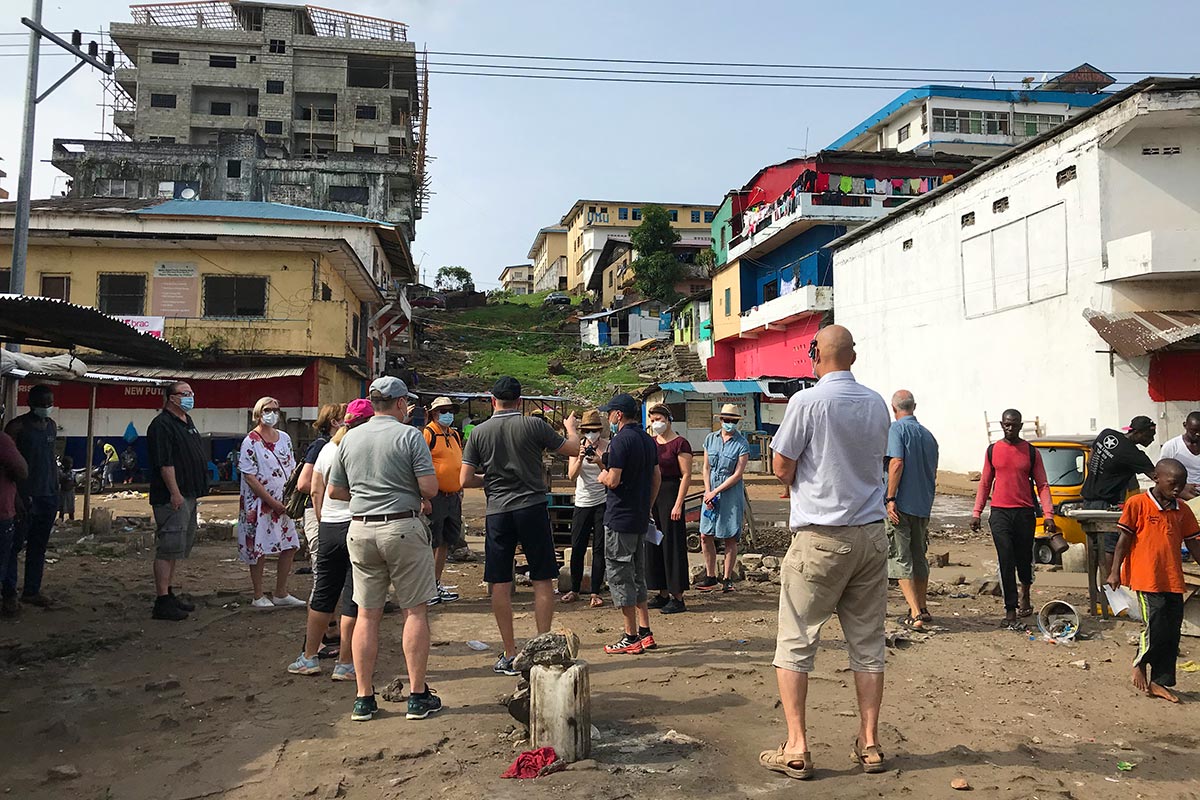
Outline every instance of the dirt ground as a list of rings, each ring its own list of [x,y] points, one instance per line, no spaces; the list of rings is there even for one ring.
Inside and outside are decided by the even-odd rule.
[[[591,671],[595,766],[519,783],[498,778],[524,744],[508,741],[512,722],[496,700],[516,682],[490,672],[495,652],[472,652],[467,640],[498,643],[478,563],[450,564],[445,582],[458,585],[464,599],[433,610],[430,680],[447,705],[444,713],[421,722],[405,721],[401,705],[381,702],[382,717],[364,724],[349,721],[354,685],[285,673],[301,645],[303,612],[249,610],[249,579],[232,542],[203,543],[183,569],[183,586],[201,607],[178,625],[150,620],[149,551],[128,531],[132,545],[75,546],[78,534],[65,529],[56,534],[45,588],[58,602],[52,610],[26,609],[19,620],[0,624],[0,790],[15,798],[292,800],[302,798],[575,798],[794,797],[803,792],[845,798],[893,796],[947,797],[951,780],[964,776],[981,798],[1200,798],[1200,736],[1196,729],[1200,673],[1180,672],[1181,707],[1135,696],[1127,681],[1136,622],[1085,620],[1086,640],[1060,647],[997,628],[1001,601],[992,597],[938,595],[929,602],[938,627],[928,639],[890,648],[881,738],[892,769],[883,775],[862,775],[847,758],[856,731],[856,705],[836,618],[828,626],[809,694],[809,722],[817,779],[804,787],[757,767],[757,753],[780,744],[785,735],[772,666],[778,587],[742,582],[733,595],[688,595],[689,614],[652,617],[659,650],[640,656],[606,657],[600,646],[618,636],[619,615],[610,607],[561,606],[555,621],[579,633]],[[952,566],[934,570],[935,583],[977,578],[993,555],[987,535],[968,535],[962,523],[970,509],[964,497],[939,496],[932,552],[950,552]],[[1034,605],[1058,597],[1086,608],[1084,576],[1039,570]],[[384,620],[377,686],[403,672],[399,617]],[[751,491],[762,518],[783,518],[777,487],[756,478]],[[518,636],[534,633],[529,589],[517,593]],[[231,517],[236,498],[216,497],[201,506],[207,520]],[[99,500],[120,515],[149,513],[142,498]],[[1200,639],[1185,639],[1183,659],[1200,660]],[[466,515],[478,520],[482,498],[470,492]],[[307,596],[309,576],[292,577],[292,593]],[[698,741],[689,745],[662,741],[671,729]],[[888,599],[893,618],[903,611],[895,588]]]

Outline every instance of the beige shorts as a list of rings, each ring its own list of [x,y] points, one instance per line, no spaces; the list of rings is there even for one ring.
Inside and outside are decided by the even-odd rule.
[[[303,531],[311,554],[315,554],[318,549],[318,536],[319,524],[317,520],[315,509],[311,508],[305,509],[303,517]]]
[[[423,520],[418,517],[387,522],[372,523],[351,521],[347,536],[347,545],[352,565],[355,603],[362,609],[378,609],[384,606],[390,590],[394,589],[397,604],[402,610],[422,606],[436,594],[434,563],[429,530]]]
[[[888,542],[884,524],[880,522],[862,526],[812,526],[794,531],[792,543],[782,563],[777,643],[774,665],[779,668],[805,673],[812,672],[822,627],[834,613],[838,614],[849,653],[849,665],[854,672],[883,673],[886,652],[884,631],[887,597],[887,564]]]

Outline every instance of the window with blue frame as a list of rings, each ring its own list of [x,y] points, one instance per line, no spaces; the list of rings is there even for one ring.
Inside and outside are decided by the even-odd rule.
[[[693,210],[691,213],[691,223],[699,223],[701,219],[701,212],[697,210]]]
[[[632,211],[632,220],[637,221],[642,220],[642,212],[640,208],[633,208]]]
[[[668,211],[669,217],[671,222],[678,222],[678,209],[671,209]]]
[[[618,210],[618,220],[627,220],[629,215],[628,213],[629,209],[621,206]]]
[[[704,211],[704,223],[711,223],[714,218],[714,212],[710,211]]]

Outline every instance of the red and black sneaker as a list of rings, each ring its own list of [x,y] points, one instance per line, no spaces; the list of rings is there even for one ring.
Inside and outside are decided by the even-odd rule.
[[[626,633],[617,643],[610,645],[604,645],[604,651],[608,654],[644,654],[644,648],[641,640],[635,636],[631,636]]]
[[[652,633],[648,632],[644,635],[639,635],[639,642],[643,649],[644,650],[651,650],[656,649],[657,645]]]
[[[706,576],[706,577],[697,582],[694,587],[699,591],[707,592],[717,590],[721,585],[714,576]]]

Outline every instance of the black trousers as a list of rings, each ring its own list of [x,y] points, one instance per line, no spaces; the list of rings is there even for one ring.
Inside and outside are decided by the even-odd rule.
[[[663,479],[653,511],[656,526],[664,534],[660,545],[647,544],[647,588],[653,591],[665,590],[672,595],[681,595],[689,586],[689,576],[686,521],[682,519],[677,521],[671,519],[671,513],[677,498],[681,479]]]
[[[1000,579],[1006,612],[1014,610],[1018,607],[1017,581],[1027,586],[1033,583],[1033,556],[1036,522],[1036,514],[1033,508],[993,508],[989,517],[989,526],[998,558]]]
[[[1184,602],[1183,594],[1177,593],[1164,593],[1136,592],[1143,619],[1144,625],[1134,666],[1146,666],[1149,680],[1163,687],[1175,686],[1176,681],[1176,666],[1179,650]]]
[[[599,594],[605,578],[605,558],[603,521],[606,505],[602,503],[592,507],[575,507],[572,519],[571,539],[572,543],[570,567],[572,591],[577,594],[581,592],[586,553],[590,544],[592,551],[590,593]]]

